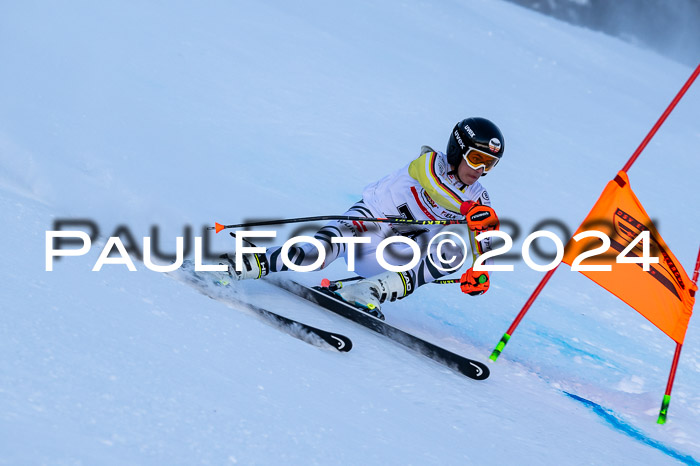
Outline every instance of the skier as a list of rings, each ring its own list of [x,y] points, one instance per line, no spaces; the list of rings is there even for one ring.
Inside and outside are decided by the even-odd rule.
[[[499,222],[486,191],[478,180],[497,165],[504,152],[504,138],[497,126],[486,118],[466,118],[455,125],[449,139],[445,154],[426,146],[422,147],[420,156],[402,168],[365,187],[361,200],[350,207],[344,215],[369,218],[400,217],[419,220],[448,220],[467,219],[470,230],[476,233],[499,229]],[[381,303],[407,297],[418,287],[449,274],[447,263],[459,264],[464,254],[460,247],[438,249],[436,243],[426,248],[431,239],[443,229],[444,225],[419,225],[340,220],[331,222],[319,230],[314,236],[324,247],[326,255],[320,270],[341,256],[347,258],[347,244],[331,242],[333,237],[368,237],[372,241],[367,244],[358,244],[355,248],[355,270],[363,279],[340,288],[335,293],[346,301],[362,308],[371,314],[382,318]],[[421,259],[415,267],[404,272],[388,271],[378,263],[375,252],[380,241],[394,235],[408,236],[421,246]],[[242,268],[237,272],[235,265],[235,254],[226,254],[229,264],[229,272],[235,280],[260,279],[270,273],[288,270],[281,260],[281,247],[274,247],[263,253],[244,253]],[[461,291],[470,295],[481,295],[489,289],[490,280],[488,272],[476,272],[470,267],[460,278]],[[288,256],[293,264],[302,265],[313,264],[317,258],[317,248],[311,244],[291,246]],[[400,253],[412,250],[406,244],[394,244],[389,255],[398,266],[409,262]],[[476,244],[480,254],[490,249],[490,238]],[[442,264],[440,269],[434,264]]]

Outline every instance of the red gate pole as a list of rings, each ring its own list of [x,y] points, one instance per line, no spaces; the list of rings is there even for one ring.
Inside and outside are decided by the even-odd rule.
[[[665,394],[663,398],[661,407],[659,415],[657,421],[658,424],[665,424],[667,415],[668,408],[670,403],[671,396],[671,392],[680,355],[682,347],[682,344],[678,343],[677,344],[667,384]]]
[[[700,63],[696,68],[684,85],[669,105],[651,130],[630,158],[621,171],[627,172],[645,148],[672,111],[678,103],[700,73]]]
[[[682,347],[682,343],[677,343],[677,345],[674,356],[668,380],[659,415],[657,422],[659,424],[665,424],[667,415],[668,407],[670,403],[672,389]],[[699,249],[692,281],[697,284],[698,275],[700,271],[700,249]]]
[[[548,271],[514,320],[495,348],[490,356],[490,360],[496,361],[510,338],[513,332],[517,327],[537,297],[558,267],[558,265],[549,271]]]

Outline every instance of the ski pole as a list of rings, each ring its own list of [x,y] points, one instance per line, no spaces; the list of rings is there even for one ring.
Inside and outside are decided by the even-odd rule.
[[[322,279],[321,283],[321,287],[326,288],[330,288],[331,290],[335,290],[341,288],[343,283],[361,280],[365,277],[357,276],[347,278],[335,280],[330,280],[327,278]],[[459,284],[461,280],[457,279],[438,279],[430,283],[435,284]]]
[[[341,215],[328,215],[324,216],[301,217],[288,219],[281,219],[251,222],[228,225],[224,225],[217,222],[214,227],[208,227],[207,230],[215,230],[217,233],[225,229],[275,225],[308,222],[326,220],[334,220],[357,221],[385,223],[397,223],[415,225],[444,225],[467,224],[467,219],[455,220],[417,220],[400,217],[372,218]],[[469,210],[475,203],[472,201],[466,201],[461,204],[460,211],[462,215],[466,215]]]
[[[334,220],[357,221],[385,223],[396,223],[416,225],[444,225],[467,224],[467,219],[457,220],[413,220],[400,217],[373,218],[339,215],[331,215],[327,216],[320,216],[270,220],[227,225],[216,223],[214,227],[207,227],[207,230],[215,230],[217,233],[225,229],[264,226],[286,224],[308,222],[326,220]]]

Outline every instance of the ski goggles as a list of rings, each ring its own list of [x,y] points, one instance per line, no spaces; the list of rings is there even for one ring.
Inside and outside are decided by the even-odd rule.
[[[476,170],[481,167],[484,167],[484,172],[488,172],[490,170],[495,167],[499,160],[499,158],[495,156],[481,151],[472,147],[470,147],[463,155],[464,160],[467,162],[470,167]]]

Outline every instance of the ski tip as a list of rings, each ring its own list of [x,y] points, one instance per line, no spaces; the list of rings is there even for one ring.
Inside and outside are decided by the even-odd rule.
[[[217,222],[215,222],[215,230],[217,234],[225,228],[224,225],[221,224]]]
[[[331,284],[330,280],[327,278],[323,278],[321,282],[321,287],[325,288],[329,288]]]
[[[352,341],[348,338],[342,335],[334,334],[333,333],[332,338],[337,341],[335,343],[335,349],[341,352],[349,352],[352,348]]]
[[[466,368],[466,370],[459,370],[464,374],[473,379],[478,380],[484,380],[488,378],[490,374],[489,368],[485,365],[479,362],[473,361],[469,361],[469,364]]]

